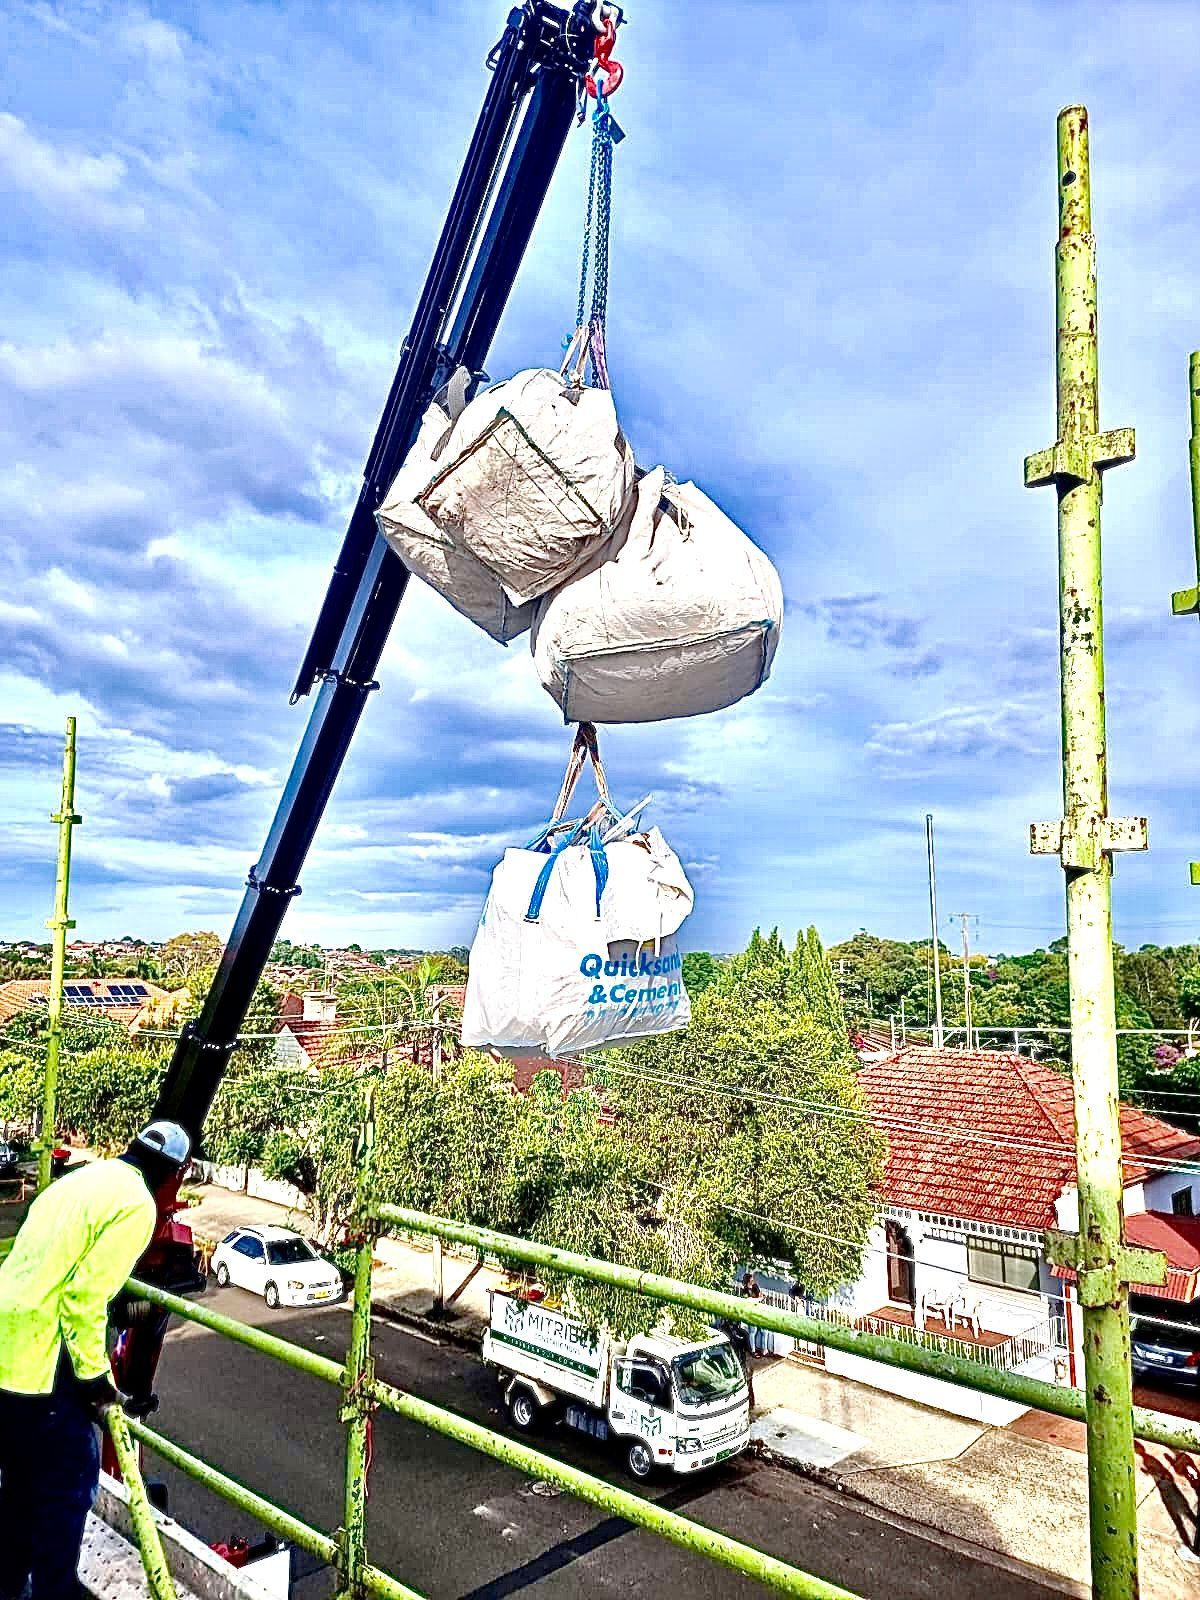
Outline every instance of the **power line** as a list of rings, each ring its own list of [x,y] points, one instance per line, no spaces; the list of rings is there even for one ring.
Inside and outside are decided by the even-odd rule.
[[[659,1075],[617,1067],[606,1063],[599,1071],[655,1083],[686,1092],[708,1094],[778,1105],[793,1106],[814,1116],[825,1116],[865,1123],[882,1130],[927,1133],[946,1142],[964,1142],[1019,1150],[1029,1153],[1075,1157],[1075,1144],[1065,1142],[1040,1144],[975,1128],[933,1124],[885,1113],[879,1113],[760,1090],[683,1078],[675,1074]],[[1120,1158],[1125,1165],[1153,1169],[1200,1174],[1200,1161],[1182,1159],[1175,1161],[1149,1155],[1123,1154]]]

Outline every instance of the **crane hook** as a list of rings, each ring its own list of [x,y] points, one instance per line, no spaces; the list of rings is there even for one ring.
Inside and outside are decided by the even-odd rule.
[[[605,98],[610,97],[620,87],[624,73],[623,65],[611,56],[616,43],[617,27],[612,17],[605,13],[598,34],[594,53],[597,71],[588,73],[585,80],[585,90],[588,96],[598,99],[602,91]],[[597,81],[603,78],[603,90]]]

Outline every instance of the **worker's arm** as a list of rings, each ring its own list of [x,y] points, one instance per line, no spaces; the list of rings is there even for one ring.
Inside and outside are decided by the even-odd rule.
[[[154,1211],[139,1207],[122,1213],[102,1227],[61,1288],[59,1327],[77,1379],[86,1380],[109,1374],[110,1367],[106,1347],[107,1307],[131,1274],[154,1230]]]

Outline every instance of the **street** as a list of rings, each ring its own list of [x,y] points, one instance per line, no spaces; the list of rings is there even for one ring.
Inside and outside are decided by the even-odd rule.
[[[376,1415],[367,1545],[372,1562],[435,1600],[501,1600],[504,1596],[659,1595],[670,1592],[711,1600],[762,1594],[761,1587],[466,1448],[387,1413]],[[333,1389],[196,1326],[173,1322],[158,1376],[162,1410],[152,1421],[164,1434],[321,1529],[334,1531],[340,1522],[344,1440]],[[703,1479],[655,1486],[659,1501],[865,1596],[904,1600],[947,1600],[982,1594],[1000,1600],[1060,1593],[1029,1576],[1005,1572],[872,1515],[830,1489],[763,1462],[743,1458]],[[380,1377],[498,1429],[506,1427],[493,1377],[471,1354],[376,1320],[372,1344]],[[346,1309],[271,1312],[249,1293],[212,1289],[205,1304],[341,1360],[351,1323]],[[146,1470],[169,1484],[171,1513],[209,1541],[259,1534],[234,1508],[151,1457]],[[614,1458],[585,1440],[558,1431],[536,1443],[580,1467],[629,1486]],[[292,1558],[298,1600],[322,1600],[333,1591],[331,1574],[302,1552]]]

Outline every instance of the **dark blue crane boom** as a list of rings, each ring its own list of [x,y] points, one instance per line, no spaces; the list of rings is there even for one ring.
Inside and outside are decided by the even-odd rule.
[[[567,8],[528,0],[510,13],[503,35],[487,59],[492,77],[366,464],[363,482],[292,696],[293,702],[316,690],[314,706],[261,855],[251,870],[240,910],[199,1018],[183,1028],[153,1114],[181,1122],[197,1142],[289,904],[300,891],[299,876],[362,714],[410,575],[376,530],[375,514],[418,431],[423,411],[450,374],[462,366],[478,380],[582,96],[598,38],[591,0]],[[179,1290],[200,1287],[189,1231],[175,1222],[167,1206],[137,1276]],[[143,1304],[113,1359],[117,1382],[127,1394],[149,1393],[166,1322]]]

